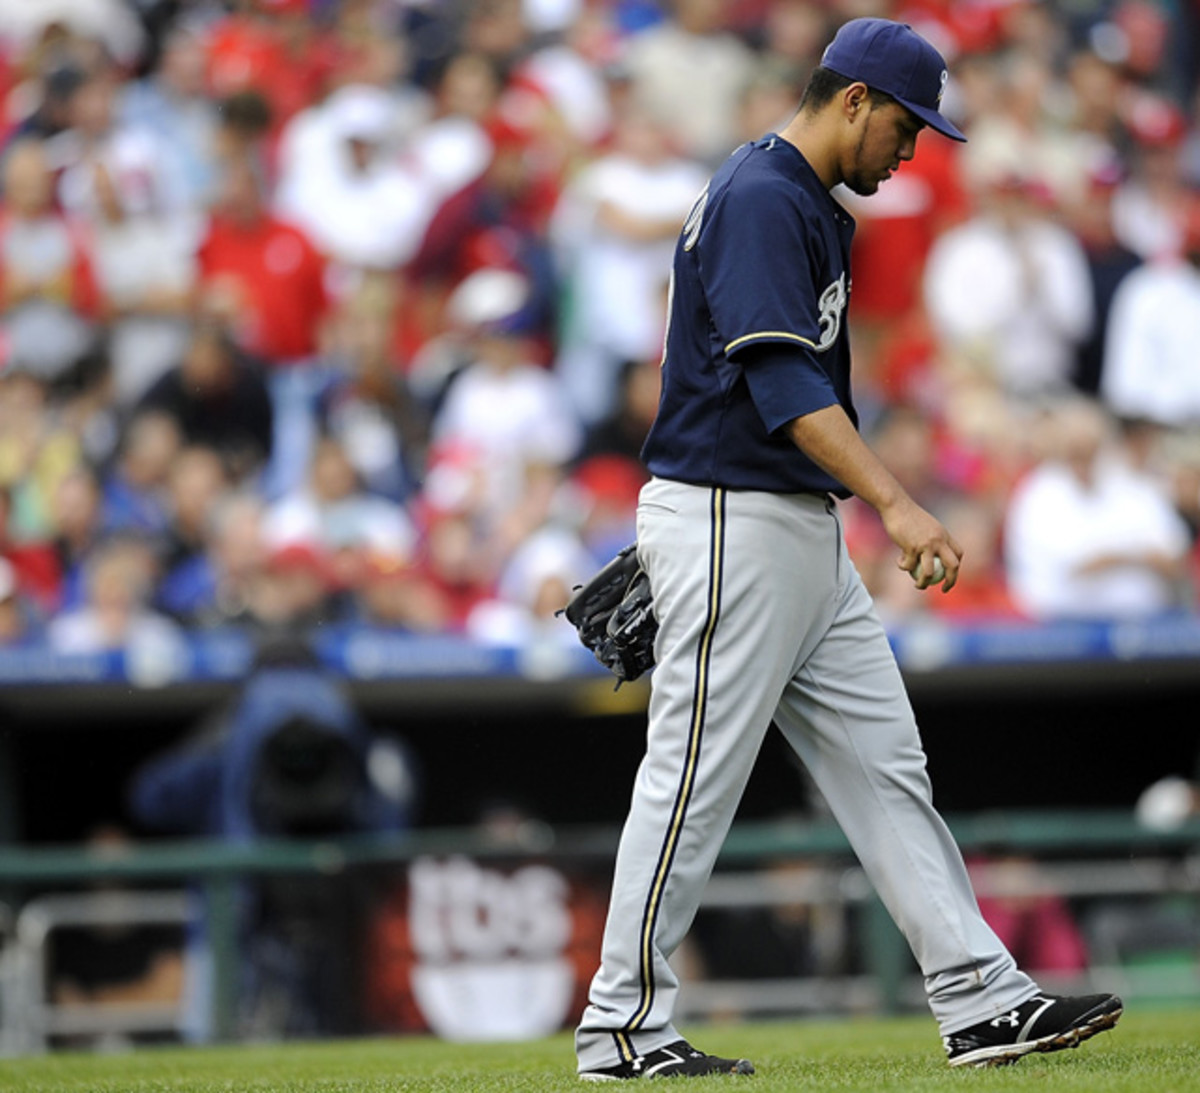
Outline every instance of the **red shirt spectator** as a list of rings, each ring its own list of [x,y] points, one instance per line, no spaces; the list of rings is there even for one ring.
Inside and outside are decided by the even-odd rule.
[[[1002,47],[1008,36],[1008,23],[1024,5],[1023,0],[977,0],[971,3],[956,2],[952,0],[906,0],[891,17],[909,24],[933,41],[951,63],[959,54],[985,52]]]
[[[931,245],[938,233],[967,215],[968,199],[958,174],[957,151],[949,142],[918,141],[916,156],[868,202],[856,202],[850,207],[857,220],[852,256],[854,274],[852,303],[856,321],[889,322],[907,314],[919,300],[922,271]]]
[[[328,306],[324,260],[309,239],[298,229],[272,216],[264,203],[260,181],[250,163],[235,163],[228,170],[221,205],[215,210],[199,253],[200,274],[206,297],[228,312],[242,347],[271,364],[286,364],[310,358],[317,350],[320,324]]]
[[[7,153],[3,167],[3,200],[0,204],[0,360],[29,369],[45,379],[53,379],[71,367],[86,350],[92,333],[90,321],[100,308],[89,252],[83,234],[53,205],[53,178],[40,140],[29,138],[16,142]]]
[[[1046,889],[1032,860],[1014,856],[975,860],[968,865],[977,879],[984,868],[999,879],[1029,891],[1030,895],[979,895],[978,902],[984,918],[1022,965],[1036,972],[1067,974],[1080,972],[1088,967],[1089,956],[1086,942],[1066,900],[1057,894],[1039,894]]]

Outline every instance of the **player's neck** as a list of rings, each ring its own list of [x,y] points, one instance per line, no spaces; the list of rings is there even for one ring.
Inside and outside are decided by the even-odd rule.
[[[794,116],[787,126],[779,131],[779,135],[797,148],[827,189],[832,189],[842,180],[837,151],[838,143],[832,127],[832,119],[826,114],[809,115],[802,111]]]

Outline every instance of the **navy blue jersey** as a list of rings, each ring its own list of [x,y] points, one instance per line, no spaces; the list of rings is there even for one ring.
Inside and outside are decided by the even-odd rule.
[[[698,484],[778,492],[829,491],[846,497],[849,492],[796,448],[782,427],[797,417],[839,403],[856,423],[850,388],[850,357],[845,319],[850,287],[849,254],[855,222],[834,199],[799,151],[779,136],[771,135],[737,149],[719,169],[694,206],[676,246],[659,410],[641,453],[649,470],[657,476]]]

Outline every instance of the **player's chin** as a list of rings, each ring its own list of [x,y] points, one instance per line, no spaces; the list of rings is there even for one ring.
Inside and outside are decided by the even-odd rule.
[[[881,177],[871,177],[857,176],[846,180],[845,184],[852,192],[859,196],[870,196],[876,193],[880,185],[889,175]]]

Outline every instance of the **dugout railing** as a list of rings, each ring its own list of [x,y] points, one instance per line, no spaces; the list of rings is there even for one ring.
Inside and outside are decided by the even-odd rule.
[[[156,842],[99,852],[84,846],[0,847],[0,892],[7,910],[0,969],[0,1049],[9,1054],[44,1050],[54,1029],[99,1030],[121,1025],[121,1014],[57,1014],[47,995],[43,966],[46,937],[65,923],[118,914],[130,922],[185,921],[197,904],[163,888],[185,884],[202,892],[213,968],[212,1034],[219,1041],[234,1040],[238,961],[237,887],[246,878],[290,874],[337,879],[356,867],[402,867],[418,859],[462,855],[482,861],[514,858],[514,849],[466,829],[417,830],[396,838],[274,842],[235,846],[213,841]],[[701,909],[804,904],[856,910],[864,957],[862,971],[856,977],[712,981],[685,977],[680,1019],[733,1014],[835,1010],[894,1011],[920,1003],[920,989],[904,941],[873,894],[838,827],[824,822],[737,823],[724,846]],[[1148,830],[1125,811],[1090,810],[1065,812],[1012,812],[948,817],[955,836],[967,856],[1021,854],[1037,863],[1037,869],[1014,884],[1011,873],[984,864],[973,871],[980,895],[1036,895],[1039,891],[1067,898],[1177,898],[1188,903],[1200,924],[1200,818],[1171,831]],[[614,828],[557,828],[547,843],[518,853],[539,860],[589,864],[602,872],[610,867],[618,836]],[[1200,1000],[1200,950],[1187,973],[1165,985],[1137,978],[1101,955],[1087,973],[1094,986]],[[86,893],[98,883],[118,883],[136,896],[123,904]],[[134,1014],[132,1019],[172,1028],[176,1014]],[[780,862],[812,865],[802,872],[774,869]]]
[[[87,1043],[123,1045],[134,1035],[156,1034],[183,1035],[186,1016],[183,999],[168,1001],[112,1002],[101,1004],[60,1004],[55,1001],[49,975],[48,948],[59,931],[75,929],[122,931],[161,926],[184,928],[197,914],[193,899],[183,890],[112,890],[108,891],[58,892],[35,896],[24,902],[12,925],[3,958],[4,971],[0,990],[6,994],[0,1036],[0,1049],[9,1054],[44,1050],[55,1037],[83,1039]]]

